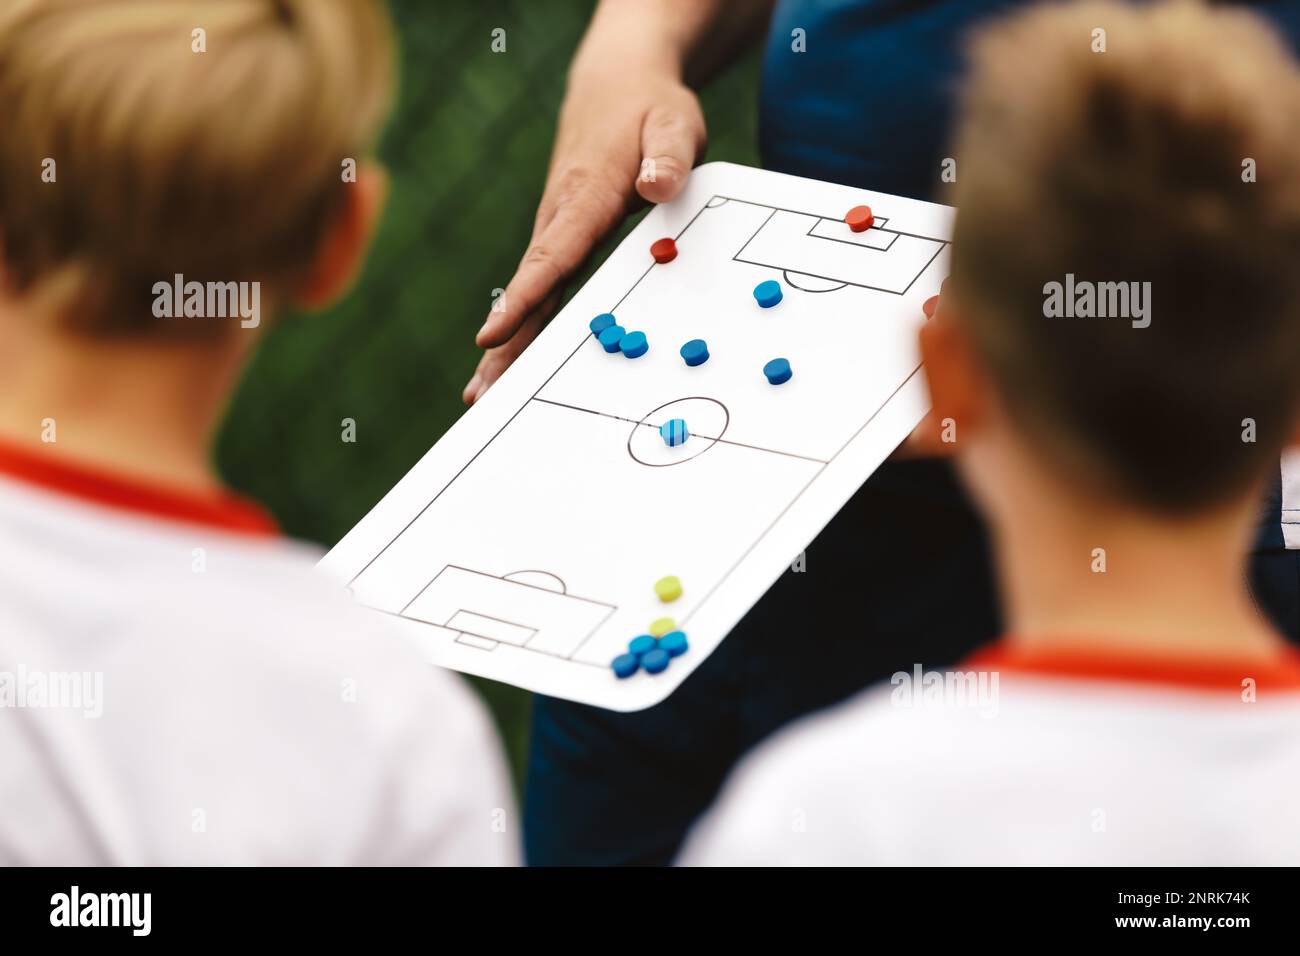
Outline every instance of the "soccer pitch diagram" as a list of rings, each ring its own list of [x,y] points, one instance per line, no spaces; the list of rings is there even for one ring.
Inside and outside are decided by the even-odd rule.
[[[946,278],[953,211],[949,207],[722,163],[696,168],[679,198],[651,210],[513,366],[322,561],[320,569],[350,588],[357,601],[389,615],[431,663],[623,712],[648,707],[667,697],[712,650],[924,415],[929,406],[916,343],[924,303]],[[659,618],[686,635],[688,649],[652,673],[650,663],[622,677],[610,665]],[[665,604],[653,587],[666,574],[681,580],[681,596]],[[850,228],[845,213],[863,205],[873,210],[869,227]],[[650,255],[667,238],[675,256]],[[773,373],[777,358],[788,362],[789,378]],[[688,364],[681,347],[700,339]]]

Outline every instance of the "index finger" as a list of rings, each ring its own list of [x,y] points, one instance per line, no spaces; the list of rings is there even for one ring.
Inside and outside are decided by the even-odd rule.
[[[476,344],[483,349],[497,347],[509,340],[528,316],[579,267],[606,233],[614,226],[623,207],[621,198],[612,194],[607,199],[589,195],[559,204],[550,220],[533,238],[514,275],[505,288],[501,308],[491,312],[476,337]]]

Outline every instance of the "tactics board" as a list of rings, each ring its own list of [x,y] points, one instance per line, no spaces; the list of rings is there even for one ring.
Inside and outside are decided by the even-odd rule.
[[[349,587],[357,601],[390,615],[431,663],[623,712],[648,707],[667,697],[710,652],[922,417],[929,406],[916,341],[924,300],[937,292],[947,270],[952,208],[723,163],[696,168],[678,200],[653,208],[513,366],[322,561],[320,568]],[[617,678],[610,661],[663,615],[673,618],[691,646],[662,673]],[[636,359],[605,351],[587,328],[592,317],[608,311],[624,329],[644,331],[650,351]],[[785,297],[773,308],[759,308],[752,290],[769,278],[779,281]],[[674,448],[661,439],[659,426],[673,417],[685,420],[692,437]],[[652,587],[665,574],[680,577],[684,593],[673,603],[661,604]],[[871,229],[854,233],[842,217],[859,204],[871,205],[876,217]],[[688,368],[678,349],[696,337],[708,343],[709,361]],[[794,377],[775,386],[762,373],[774,357],[788,358]],[[655,263],[648,250],[661,237],[674,237],[679,255],[669,263]]]

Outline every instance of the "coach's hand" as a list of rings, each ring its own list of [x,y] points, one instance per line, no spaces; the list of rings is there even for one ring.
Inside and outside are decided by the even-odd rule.
[[[657,203],[671,200],[681,191],[691,167],[702,156],[705,143],[705,122],[697,97],[670,69],[650,69],[623,61],[596,65],[576,63],[560,116],[550,169],[530,241],[515,274],[475,338],[485,353],[463,393],[463,401],[472,405],[527,346],[558,307],[566,283],[596,246],[642,201]]]

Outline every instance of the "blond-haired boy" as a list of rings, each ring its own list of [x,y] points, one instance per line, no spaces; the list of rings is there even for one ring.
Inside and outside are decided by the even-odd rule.
[[[1300,136],[1300,70],[1278,41],[1251,15],[1185,2],[1136,7],[1091,3],[1037,8],[978,35],[957,145],[959,199],[951,287],[921,338],[937,419],[956,424],[959,468],[991,525],[1007,620],[1007,637],[953,673],[909,674],[780,734],[737,769],[713,813],[698,827],[684,859],[693,863],[852,863],[1293,864],[1300,859],[1300,828],[1292,798],[1300,784],[1300,660],[1253,607],[1243,572],[1262,487],[1295,426],[1300,395]]]
[[[391,51],[387,16],[373,0],[23,0],[0,10],[0,466],[0,795],[0,864],[273,863],[502,863],[516,859],[509,788],[497,742],[483,710],[456,678],[428,669],[384,628],[315,579],[313,549],[282,539],[263,510],[223,489],[209,461],[209,441],[230,390],[268,318],[283,307],[323,305],[343,291],[361,260],[384,194],[382,172],[367,156],[390,97]]]

